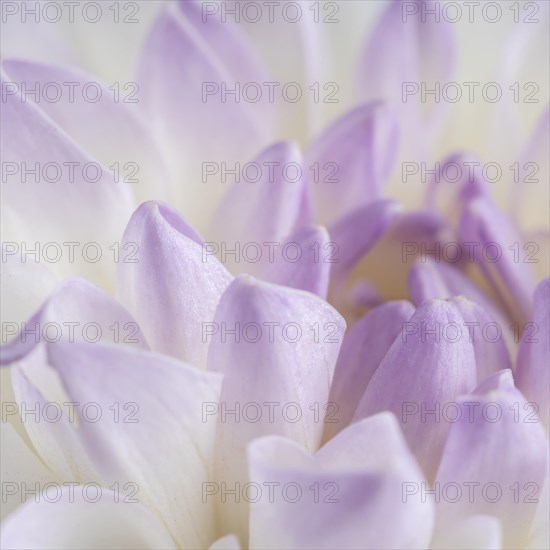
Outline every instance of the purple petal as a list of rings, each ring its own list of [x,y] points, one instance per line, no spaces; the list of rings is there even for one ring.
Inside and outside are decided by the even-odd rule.
[[[497,371],[511,368],[511,362],[502,333],[509,328],[496,322],[493,318],[484,308],[463,296],[459,296],[450,300],[457,308],[463,319],[462,330],[468,332],[468,337],[473,344],[477,370],[477,379],[479,383]]]
[[[394,417],[389,414],[381,414],[361,421],[347,428],[312,456],[296,443],[280,437],[264,437],[249,444],[250,479],[262,487],[269,482],[276,483],[274,497],[270,502],[265,494],[258,502],[252,503],[250,522],[251,529],[250,548],[313,549],[354,548],[358,549],[427,548],[431,535],[433,510],[431,503],[422,504],[403,501],[403,487],[406,483],[417,486],[424,483],[421,472],[407,447]],[[289,483],[294,491],[301,491],[300,501],[292,503],[281,491]]]
[[[403,95],[403,91],[408,92],[415,91],[415,87],[425,81],[427,87],[433,88],[435,83],[448,82],[454,71],[455,61],[455,47],[452,32],[452,25],[442,20],[436,22],[434,16],[424,14],[424,10],[433,12],[438,9],[437,3],[432,0],[415,0],[411,2],[390,2],[369,37],[359,65],[358,96],[362,101],[381,98],[401,109],[400,121],[403,132],[403,142],[413,147],[423,143],[419,135],[437,124],[445,110],[444,104],[440,103],[428,111],[428,115],[423,115],[419,89],[412,97]]]
[[[240,251],[237,255],[226,254],[232,272],[257,275],[264,269],[270,255],[267,243],[274,247],[276,255],[280,255],[280,249],[284,240],[299,224],[303,225],[309,223],[308,219],[300,218],[301,210],[306,190],[301,154],[297,146],[289,142],[280,142],[271,146],[252,161],[260,167],[259,172],[252,171],[245,181],[235,181],[222,201],[213,217],[211,232],[212,244],[223,250],[224,245],[229,251],[239,247]],[[246,254],[243,249],[250,243],[260,248],[261,254],[258,262],[244,260],[250,255],[257,257],[255,253]]]
[[[529,263],[523,262],[525,253],[522,240],[508,220],[495,205],[485,198],[479,197],[469,203],[462,216],[460,227],[461,239],[471,252],[473,258],[511,313],[513,318],[528,319],[532,310],[531,299],[534,288],[534,282]],[[520,257],[515,257],[519,249]]]
[[[273,283],[311,292],[325,299],[327,298],[330,275],[330,271],[333,264],[338,262],[338,252],[336,243],[332,242],[325,228],[318,226],[308,226],[299,229],[287,238],[281,249],[289,252],[276,254],[274,262],[266,267],[262,275],[262,279]]]
[[[222,87],[235,90],[236,84],[270,82],[258,63],[251,48],[239,31],[230,24],[211,18],[203,22],[201,2],[187,1],[167,4],[160,13],[146,42],[139,68],[140,100],[153,123],[152,129],[161,141],[171,169],[179,183],[179,202],[187,217],[203,222],[208,219],[224,186],[206,186],[200,179],[205,162],[227,163],[230,170],[238,162],[247,162],[259,148],[266,145],[269,137],[273,135],[271,117],[273,106],[267,100],[268,94],[263,87],[263,100],[253,104],[233,95],[223,96]]]
[[[497,517],[502,523],[504,548],[521,548],[526,540],[531,522],[535,513],[548,466],[548,440],[545,431],[519,391],[514,388],[510,371],[502,371],[492,376],[492,384],[485,383],[472,394],[459,399],[461,416],[452,425],[437,476],[437,481],[442,488],[447,484],[457,484],[462,491],[468,491],[466,484],[479,484],[471,487],[475,492],[452,503],[450,498],[442,498],[438,506],[438,530],[444,533],[449,523],[481,513]]]
[[[538,408],[538,414],[545,427],[550,431],[550,370],[549,366],[550,348],[549,337],[550,329],[550,279],[547,278],[538,285],[534,295],[534,313],[532,322],[526,325],[519,351],[517,366],[517,386],[530,402],[534,402]]]
[[[200,237],[174,210],[163,204],[151,202],[142,205],[133,215],[124,234],[122,248],[129,246],[129,251],[135,252],[131,258],[132,262],[120,262],[117,285],[121,302],[132,312],[148,339],[152,349],[168,354],[200,367],[205,366],[207,349],[203,339],[203,324],[213,319],[220,297],[231,280],[231,276],[215,257],[208,255]]]
[[[41,342],[55,342],[62,339],[69,342],[82,341],[94,342],[107,341],[117,344],[126,344],[148,350],[148,344],[135,319],[119,304],[102,291],[84,280],[74,279],[60,284],[53,293],[32,317],[23,324],[11,323],[14,330],[18,328],[16,337],[5,345],[1,346],[0,363],[4,365],[17,361],[32,351],[35,346]]]
[[[357,208],[379,198],[393,165],[397,148],[398,128],[387,107],[378,101],[355,109],[338,119],[313,142],[306,155],[306,165],[311,171],[310,182],[316,213],[316,219],[325,224],[332,224]]]
[[[326,435],[331,436],[339,432],[349,424],[362,396],[377,368],[396,338],[400,335],[404,321],[408,321],[414,312],[414,308],[408,301],[389,301],[366,314],[362,319],[355,323],[345,336],[337,363],[330,395],[330,401],[338,406],[337,422],[328,422],[325,428]]]
[[[488,193],[487,183],[480,172],[483,165],[478,158],[471,154],[463,153],[456,153],[448,157],[440,164],[440,168],[429,183],[426,192],[426,203],[433,208],[437,204],[440,211],[457,211],[456,201],[464,202]],[[447,201],[443,202],[441,197],[447,197]]]
[[[444,262],[437,262],[427,257],[425,262],[417,261],[412,268],[409,274],[409,292],[414,305],[420,305],[423,301],[433,298],[439,298],[444,299],[459,295],[462,295],[483,307],[503,328],[507,325],[506,317],[499,307],[474,283],[459,270]]]
[[[248,276],[241,276],[232,283],[222,297],[213,323],[206,324],[209,343],[208,368],[225,375],[220,407],[209,419],[211,425],[221,421],[218,463],[220,479],[230,482],[246,480],[244,454],[247,443],[257,436],[277,433],[299,442],[309,450],[316,450],[321,441],[325,413],[336,360],[345,329],[345,321],[330,305],[311,293],[257,281]],[[230,508],[223,515],[229,529],[240,523],[239,537],[244,541],[245,517],[233,518],[239,510]],[[259,412],[258,421],[246,422],[245,413],[254,418]],[[243,410],[238,415],[224,414],[224,410]],[[272,403],[273,410],[271,414],[265,403]]]
[[[441,411],[459,395],[472,390],[476,383],[476,367],[474,349],[466,331],[462,330],[464,320],[454,303],[441,300],[431,300],[421,304],[409,321],[403,323],[401,336],[396,339],[373,376],[357,408],[354,421],[378,412],[388,410],[393,412],[401,422],[405,436],[429,479],[435,474],[449,427],[449,423],[444,421]]]

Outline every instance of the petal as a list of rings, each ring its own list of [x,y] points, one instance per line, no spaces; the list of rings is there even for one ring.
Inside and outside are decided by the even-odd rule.
[[[414,147],[421,148],[425,140],[418,135],[430,131],[430,126],[436,126],[445,111],[445,104],[437,103],[429,110],[420,102],[419,83],[426,83],[427,87],[433,88],[434,84],[449,81],[454,72],[455,62],[455,47],[452,31],[452,25],[443,20],[435,21],[435,17],[424,14],[424,11],[434,13],[440,6],[432,0],[416,0],[406,3],[396,1],[390,2],[370,35],[359,64],[358,96],[361,100],[382,99],[399,108],[401,112],[400,119],[404,144],[414,151]],[[414,92],[416,84],[416,95],[403,96],[405,91]]]
[[[457,153],[449,156],[443,162],[435,164],[437,171],[428,184],[426,191],[426,203],[432,208],[437,206],[440,211],[445,212],[452,216],[457,210],[457,200],[461,203],[474,198],[479,195],[488,194],[487,181],[483,176],[482,167],[485,167],[475,155],[466,153]],[[417,163],[403,163],[409,167],[403,166],[402,170],[405,174],[403,183],[411,183],[408,177],[405,172],[415,170],[414,174],[418,181],[424,181],[416,175],[419,171]]]
[[[525,330],[520,347],[517,364],[517,386],[527,398],[531,402],[535,403],[538,408],[538,414],[545,427],[550,431],[550,371],[548,360],[550,353],[550,324],[549,320],[550,314],[550,279],[547,278],[537,286],[534,296],[534,310],[533,321],[525,326]]]
[[[456,296],[464,296],[482,307],[492,318],[503,329],[503,337],[511,356],[515,356],[516,350],[513,334],[508,331],[508,320],[500,308],[470,279],[459,270],[445,262],[437,262],[428,257],[423,260],[417,261],[413,266],[409,274],[409,291],[412,301],[417,305],[428,299],[435,298],[447,299]]]
[[[331,306],[313,294],[257,281],[248,276],[241,276],[232,283],[222,297],[213,323],[208,323],[207,330],[210,342],[207,368],[225,374],[220,407],[214,407],[209,419],[211,425],[220,424],[218,462],[218,478],[231,483],[246,480],[244,454],[247,443],[255,437],[268,434],[283,435],[299,442],[307,449],[315,450],[321,442],[324,417],[337,356],[345,329],[345,321]],[[222,514],[230,529],[235,530],[235,522],[241,522],[239,538],[245,541],[243,519],[230,519],[240,511],[231,507]],[[258,419],[253,421],[246,420],[259,415]],[[238,411],[236,416],[229,411]]]
[[[428,0],[423,6],[419,0],[414,0],[405,6],[399,1],[390,3],[370,35],[361,63],[361,78],[366,80],[363,91],[373,98],[388,97],[401,103],[402,85],[403,80],[447,81],[452,72],[454,61],[454,45],[450,30],[452,26],[445,21],[435,21],[436,17],[425,15],[422,11],[434,13],[436,7],[434,0]]]
[[[31,101],[78,145],[101,163],[115,177],[115,181],[126,179],[140,202],[150,199],[165,199],[168,191],[168,178],[160,152],[139,110],[139,91],[136,83],[108,85],[91,76],[68,68],[19,60],[3,60],[3,68],[11,82],[15,83],[21,91],[37,88],[40,92],[39,98],[30,93],[24,95],[27,101]],[[48,102],[48,97],[56,99]]]
[[[37,249],[38,261],[46,262],[59,273],[83,276],[108,288],[114,271],[115,263],[109,250],[118,240],[131,210],[132,196],[125,182],[116,183],[112,173],[85,152],[58,126],[31,102],[24,102],[20,94],[7,95],[2,108],[2,124],[1,155],[5,166],[15,173],[5,177],[2,186],[3,201],[23,222],[22,231],[3,235],[4,242],[12,241],[23,256],[29,261],[27,254],[35,261],[31,251]],[[2,86],[11,84],[2,74]],[[71,162],[74,172],[66,168]],[[94,166],[88,173],[86,165]],[[34,175],[30,172],[38,168]],[[43,248],[49,244],[51,249]]]
[[[248,449],[251,482],[262,488],[261,500],[251,502],[250,533],[250,548],[309,548],[313,549],[352,548],[363,549],[386,548],[425,548],[429,543],[432,525],[432,508],[430,503],[413,505],[403,499],[403,486],[407,483],[414,485],[423,483],[422,474],[405,443],[396,421],[391,414],[381,414],[361,421],[347,428],[312,456],[295,443],[280,437],[265,437],[252,442]],[[265,488],[272,483],[273,493],[267,496]],[[292,491],[282,491],[287,485],[292,485]]]
[[[153,549],[160,548],[170,550],[176,548],[172,539],[161,522],[147,508],[136,502],[123,502],[117,492],[104,488],[94,488],[88,489],[84,486],[73,486],[69,488],[57,484],[43,496],[39,497],[39,502],[31,501],[21,507],[8,518],[2,529],[2,547],[17,550],[46,549],[73,550],[121,550],[133,548]],[[94,501],[99,491],[99,500]]]
[[[333,422],[329,419],[325,428],[326,434],[333,435],[345,428],[350,422],[370,380],[395,339],[399,336],[404,322],[408,321],[414,312],[414,308],[408,301],[390,301],[376,308],[368,313],[351,328],[345,335],[337,363],[330,395],[330,403],[335,403],[338,409],[337,416],[337,422]]]
[[[548,466],[548,439],[536,416],[519,391],[514,388],[510,371],[502,371],[492,376],[492,380],[484,382],[474,393],[459,400],[461,414],[451,428],[437,476],[441,488],[453,483],[449,490],[450,498],[441,498],[438,507],[438,530],[444,532],[449,524],[459,519],[481,514],[488,514],[500,519],[503,529],[504,548],[518,548],[524,546],[535,513]],[[454,502],[456,493],[451,490],[458,485],[463,497]],[[466,494],[467,483],[474,484],[469,488],[475,492]]]
[[[299,219],[306,190],[301,154],[297,145],[287,142],[281,142],[273,145],[260,153],[251,164],[260,168],[254,168],[249,172],[243,170],[243,175],[233,183],[227,194],[221,202],[213,218],[210,234],[215,242],[209,243],[221,250],[222,260],[232,272],[239,273],[245,272],[254,275],[262,272],[269,260],[270,255],[266,249],[267,243],[276,248],[276,255],[280,255],[278,248],[299,223],[307,224],[309,220]],[[254,252],[247,254],[245,248],[249,243],[259,247],[262,252],[258,261]],[[237,254],[223,253],[224,247],[229,251],[237,249]],[[250,261],[245,261],[250,254],[255,258]]]
[[[479,197],[469,203],[462,216],[460,227],[460,234],[465,246],[471,250],[476,263],[512,314],[512,318],[529,319],[531,311],[531,298],[534,288],[534,281],[529,264],[515,257],[514,247],[522,247],[524,243],[510,223],[494,204],[485,198]]]
[[[339,119],[320,135],[311,145],[306,156],[306,165],[311,171],[310,184],[316,211],[316,219],[325,224],[332,224],[357,208],[379,198],[393,165],[397,148],[398,129],[397,125],[386,106],[378,101],[370,104],[356,108]]]
[[[178,204],[185,214],[203,229],[221,195],[224,186],[206,186],[200,181],[204,161],[227,162],[231,167],[236,162],[246,162],[261,147],[266,145],[270,134],[272,106],[265,99],[257,103],[246,102],[237,95],[222,96],[222,89],[234,90],[237,84],[269,82],[243,35],[229,23],[225,24],[213,18],[204,20],[200,1],[168,3],[160,13],[146,42],[139,68],[140,99],[153,124],[152,129],[161,141],[171,170],[179,184]],[[217,92],[207,96],[211,89]]]
[[[75,407],[79,424],[77,434],[98,471],[104,484],[131,482],[139,486],[139,500],[158,513],[180,546],[205,548],[211,539],[214,523],[213,508],[201,502],[202,482],[212,479],[215,436],[215,425],[202,422],[203,403],[218,403],[221,387],[221,377],[215,373],[207,373],[167,357],[120,346],[57,342],[48,346],[48,361],[59,376],[70,400],[82,404],[95,403],[102,416],[95,422],[89,420],[93,413],[86,412],[84,407]]]
[[[466,332],[460,330],[464,321],[458,309],[453,303],[440,300],[431,300],[421,304],[409,321],[403,323],[401,334],[394,342],[371,379],[355,413],[354,421],[384,410],[392,411],[401,422],[405,436],[428,478],[432,478],[436,471],[450,423],[442,420],[441,410],[459,395],[472,390],[476,383],[476,366],[473,346]]]
[[[132,345],[144,349],[148,349],[148,345],[144,336],[134,318],[119,304],[102,291],[84,280],[74,279],[60,284],[46,301],[30,319],[21,324],[10,322],[10,332],[17,335],[7,344],[1,346],[0,364],[8,364],[20,359],[41,342],[55,342],[61,339],[71,342],[78,341],[98,342],[103,341]]]
[[[473,344],[475,356],[478,384],[489,376],[500,370],[511,368],[511,361],[502,334],[508,327],[495,321],[487,311],[474,302],[462,296],[451,299],[458,310],[463,319],[461,330],[468,332],[468,338]]]
[[[150,202],[142,205],[133,215],[124,234],[122,248],[132,252],[132,262],[121,262],[119,266],[117,286],[121,301],[135,317],[148,338],[151,348],[201,367],[205,365],[207,349],[203,335],[203,324],[212,320],[221,295],[231,280],[231,274],[204,248],[201,237],[173,210],[165,204]]]
[[[274,262],[266,267],[262,274],[262,279],[269,282],[311,292],[324,299],[327,298],[331,267],[338,262],[338,245],[331,240],[325,228],[318,226],[307,226],[299,229],[288,237],[282,246],[280,253],[276,254]]]

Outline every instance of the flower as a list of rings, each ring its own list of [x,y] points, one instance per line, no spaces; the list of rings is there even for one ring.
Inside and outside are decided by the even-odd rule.
[[[4,2],[9,40],[2,63],[3,251],[3,316],[2,377],[3,547],[21,548],[548,548],[549,286],[547,261],[532,263],[548,242],[548,187],[529,189],[532,168],[548,181],[548,110],[530,109],[528,98],[541,91],[527,64],[529,45],[548,23],[547,6],[536,4],[537,22],[510,12],[516,23],[495,80],[481,86],[469,62],[462,81],[454,81],[459,60],[469,59],[458,47],[449,8],[432,1],[391,1],[373,19],[373,3],[283,2],[280,13],[250,23],[258,2],[230,3],[241,19],[227,22],[229,3],[188,1],[160,4],[115,3],[109,7],[116,23],[136,15],[120,11],[137,7],[153,17],[146,37],[137,25],[132,40],[143,40],[134,82],[109,81],[118,74],[103,51],[93,64],[105,80],[77,68],[62,26],[47,26],[52,14],[38,4],[35,26],[21,17],[33,4]],[[486,7],[474,19],[483,43],[498,39]],[[373,26],[361,47],[351,30],[372,18]],[[127,36],[107,28],[101,48]],[[479,98],[455,106],[455,91]],[[18,38],[36,30],[35,49]],[[333,10],[340,14],[345,35],[335,31]],[[512,92],[496,102],[489,93],[505,89]],[[473,22],[457,25],[473,40]],[[549,60],[540,53],[535,58],[539,69]],[[530,135],[519,128],[525,119],[531,123]],[[82,21],[69,29],[91,32]],[[432,103],[420,99],[432,93],[441,99]],[[503,166],[520,179],[502,177]],[[359,62],[347,68],[353,50]],[[495,181],[489,169],[502,170]]]

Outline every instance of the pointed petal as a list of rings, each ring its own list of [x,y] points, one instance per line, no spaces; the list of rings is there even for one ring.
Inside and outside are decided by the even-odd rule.
[[[298,230],[285,240],[280,251],[288,249],[288,253],[276,254],[274,262],[268,266],[262,274],[262,279],[269,282],[311,292],[324,299],[327,298],[331,267],[338,262],[338,251],[336,243],[330,240],[328,233],[324,227],[316,226],[306,226]]]
[[[435,298],[447,299],[456,296],[464,296],[482,307],[498,324],[503,330],[503,337],[511,356],[515,356],[517,347],[513,335],[508,329],[508,319],[498,305],[493,302],[476,284],[459,270],[445,262],[437,262],[428,257],[423,261],[418,261],[413,265],[408,278],[409,291],[412,301],[417,305],[428,299]]]
[[[212,320],[221,295],[231,280],[231,275],[215,258],[207,254],[200,237],[174,210],[163,204],[151,202],[142,205],[133,215],[124,234],[122,248],[133,252],[132,262],[119,263],[117,287],[121,301],[135,317],[148,338],[151,348],[201,367],[205,366],[207,349],[202,334],[203,324]]]
[[[346,333],[338,359],[330,395],[330,402],[335,403],[338,409],[337,416],[338,422],[328,421],[325,430],[331,436],[345,428],[351,420],[359,402],[377,368],[396,338],[400,335],[404,321],[408,321],[414,312],[414,308],[408,301],[389,301],[369,312]]]
[[[273,499],[268,499],[266,494],[258,501],[251,504],[251,548],[309,548],[313,549],[350,548],[364,549],[385,548],[425,548],[429,543],[432,525],[432,505],[407,502],[403,499],[403,487],[406,482],[415,485],[423,483],[422,474],[406,445],[394,417],[389,414],[380,414],[356,423],[342,432],[312,456],[294,442],[275,436],[258,439],[249,445],[250,480],[264,488],[266,481],[274,484]],[[290,502],[281,489],[288,484],[302,497],[296,502]],[[334,525],[342,527],[335,530]]]
[[[532,310],[531,299],[534,288],[534,282],[529,263],[523,262],[524,258],[516,259],[512,247],[517,246],[523,248],[523,242],[511,224],[495,205],[485,198],[479,197],[469,203],[462,216],[460,227],[461,240],[473,250],[473,257],[489,282],[494,287],[514,318],[528,319]]]
[[[14,512],[4,524],[1,537],[2,547],[17,550],[46,549],[73,550],[122,550],[132,548],[163,548],[170,550],[177,548],[160,520],[151,513],[148,509],[137,502],[123,502],[118,492],[102,487],[88,489],[84,486],[74,486],[67,488],[62,485],[55,485],[37,502],[31,501]],[[100,495],[99,500],[95,501],[98,491]]]
[[[460,330],[464,321],[457,307],[449,301],[431,300],[421,304],[409,321],[403,323],[401,336],[396,339],[373,376],[359,404],[354,419],[359,419],[384,410],[392,411],[401,422],[405,436],[428,478],[432,478],[436,471],[449,427],[449,423],[443,420],[441,409],[446,405],[454,402],[457,396],[472,390],[476,384],[476,366],[473,345],[469,340],[467,332]],[[427,412],[440,410],[437,414]]]
[[[411,150],[422,147],[426,136],[419,139],[419,135],[437,126],[446,110],[445,103],[435,103],[434,107],[427,109],[420,103],[420,91],[404,97],[404,92],[414,92],[420,83],[426,83],[427,87],[433,88],[434,84],[449,81],[454,73],[455,61],[455,48],[452,25],[443,20],[435,21],[435,17],[425,16],[424,11],[432,13],[439,8],[434,0],[414,0],[407,3],[396,1],[390,2],[372,31],[361,58],[358,69],[359,76],[357,94],[362,101],[381,98],[400,109],[400,122],[402,130],[403,142]],[[420,152],[424,157],[425,151],[420,148]]]
[[[378,101],[370,104],[356,108],[339,119],[320,135],[312,144],[306,154],[306,166],[314,171],[310,178],[310,185],[316,212],[316,219],[325,224],[332,224],[357,208],[379,198],[393,165],[397,148],[398,128],[387,107]]]
[[[548,277],[537,286],[534,296],[534,313],[532,322],[526,325],[519,352],[517,364],[517,386],[529,401],[536,403],[539,417],[546,428],[550,431],[550,369],[549,365],[550,349],[550,281]]]
[[[223,250],[224,245],[228,250],[240,249],[241,253],[236,255],[228,254],[225,262],[231,272],[258,275],[269,261],[270,254],[266,242],[275,248],[275,254],[279,256],[283,240],[300,225],[308,224],[309,220],[300,218],[301,210],[306,190],[304,170],[300,150],[294,143],[280,141],[260,153],[251,164],[258,167],[246,172],[234,182],[219,206],[213,218],[210,234],[214,244]],[[261,254],[258,262],[255,252],[246,253],[244,249],[249,242],[255,248],[260,247]],[[246,261],[250,255],[253,259]]]
[[[503,548],[521,548],[526,541],[548,467],[548,441],[546,433],[520,392],[515,388],[509,370],[493,375],[491,385],[486,381],[471,394],[459,399],[461,416],[452,424],[437,476],[437,481],[442,488],[447,484],[458,484],[462,491],[466,491],[467,483],[471,483],[475,492],[458,500],[442,498],[438,506],[438,530],[444,532],[449,524],[460,519],[480,514],[488,514],[500,519],[503,530]]]

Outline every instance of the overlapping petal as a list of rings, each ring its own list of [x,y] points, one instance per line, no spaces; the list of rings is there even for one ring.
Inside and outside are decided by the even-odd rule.
[[[356,411],[354,419],[358,420],[380,411],[391,410],[400,421],[407,441],[430,480],[435,474],[450,425],[445,416],[448,404],[452,406],[458,396],[472,390],[476,384],[476,363],[473,345],[463,327],[464,320],[458,308],[451,302],[436,299],[427,301],[420,305],[410,320],[402,324],[401,334],[394,342],[371,379]]]
[[[385,413],[352,424],[312,456],[296,443],[273,435],[255,441],[249,445],[250,479],[263,489],[262,497],[251,504],[250,527],[251,531],[250,548],[309,548],[313,549],[350,548],[364,549],[385,548],[424,548],[429,543],[433,521],[431,503],[406,502],[403,498],[403,485],[407,483],[417,485],[424,483],[422,474],[406,445],[397,423],[392,415]],[[268,498],[267,489],[270,483],[273,491]]]
[[[501,520],[504,548],[518,548],[526,544],[530,528],[547,474],[549,449],[547,436],[531,406],[514,386],[510,371],[500,371],[481,384],[473,393],[460,399],[460,416],[451,428],[436,480],[442,488],[449,487],[449,498],[442,498],[438,506],[438,530],[444,531],[450,522],[480,514],[493,515]],[[462,498],[457,498],[457,486]]]

